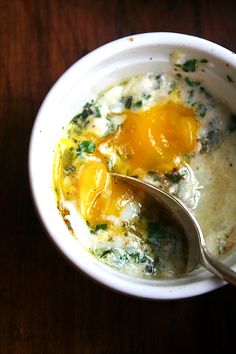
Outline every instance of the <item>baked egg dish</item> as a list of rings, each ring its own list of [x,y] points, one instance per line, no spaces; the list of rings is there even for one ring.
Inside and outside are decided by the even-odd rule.
[[[73,117],[64,129],[56,150],[53,171],[54,185],[58,208],[70,232],[86,250],[108,265],[134,276],[155,279],[175,278],[186,272],[188,257],[188,246],[178,226],[169,219],[155,201],[129,185],[111,177],[111,172],[132,176],[150,183],[163,189],[182,201],[195,215],[202,229],[207,246],[212,254],[218,257],[222,257],[233,251],[236,241],[235,217],[236,213],[236,188],[234,183],[236,174],[236,117],[225,102],[211,93],[201,75],[210,63],[205,57],[200,60],[188,58],[179,53],[171,53],[172,68],[167,72],[150,72],[130,77],[104,90],[94,98],[85,103],[80,112]]]

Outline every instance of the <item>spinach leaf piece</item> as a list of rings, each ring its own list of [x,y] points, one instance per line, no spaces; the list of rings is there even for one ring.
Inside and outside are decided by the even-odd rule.
[[[183,178],[183,174],[172,172],[174,173],[165,173],[165,177],[173,183],[179,183],[182,178]]]
[[[187,77],[186,76],[185,81],[188,85],[192,87],[196,87],[200,85],[200,82],[196,80],[192,80],[191,78]]]
[[[95,116],[96,118],[100,118],[101,116],[101,114],[100,107],[96,105],[95,107],[94,105]]]
[[[68,175],[76,170],[75,166],[73,164],[75,157],[76,159],[76,154],[75,154],[73,146],[71,146],[71,147],[65,150],[62,157],[62,162],[65,173]]]
[[[90,115],[94,114],[93,110],[92,109],[94,105],[94,103],[92,100],[91,102],[87,102],[83,107],[82,111],[73,117],[71,121],[72,124],[76,124],[80,121],[78,120],[86,120]],[[94,107],[95,111],[95,116],[98,117],[100,113],[99,107],[96,106]]]
[[[143,103],[142,104],[142,100],[140,100],[136,102],[131,106],[134,108],[141,108]]]
[[[68,164],[65,168],[65,170],[68,175],[76,171],[76,167],[74,165],[70,164]]]
[[[138,250],[134,247],[131,247],[131,246],[125,249],[126,252],[130,259],[131,258],[136,264],[139,263],[144,263],[147,259],[147,258],[144,252],[140,250]]]
[[[195,92],[193,88],[192,90],[188,91],[188,102],[189,104],[194,95],[194,91]]]
[[[169,89],[168,94],[170,94],[175,90],[177,85],[176,81],[172,81],[170,87],[170,91]]]
[[[176,64],[176,66],[181,67],[184,72],[195,72],[198,66],[198,61],[196,59],[192,59],[187,61],[183,64]]]
[[[151,94],[143,93],[142,96],[142,98],[146,99],[146,100],[150,98],[151,96]]]
[[[106,224],[97,224],[94,229],[90,230],[91,235],[92,234],[95,234],[98,230],[102,230],[106,231],[108,227],[108,225]]]
[[[93,114],[92,108],[91,110],[92,104],[90,103],[86,103],[83,108],[83,111],[81,113],[83,119],[85,119],[91,115]]]
[[[200,117],[204,118],[207,111],[207,109],[205,105],[199,102],[196,107],[199,115],[200,115]]]
[[[103,258],[105,257],[109,254],[113,252],[113,249],[111,248],[97,248],[95,251],[95,253],[98,257]]]
[[[196,110],[198,115],[202,118],[204,118],[207,111],[207,108],[203,103],[199,102],[194,102],[193,104],[192,102],[192,107],[195,107]]]
[[[84,140],[83,142],[78,145],[77,150],[77,155],[81,155],[83,153],[81,152],[93,153],[96,147],[95,143],[92,141],[88,140]]]
[[[200,93],[204,94],[206,98],[212,98],[212,96],[210,92],[203,86],[200,86],[199,90],[200,88]]]
[[[162,74],[160,74],[155,77],[155,78],[157,82],[157,89],[160,89],[161,86]]]
[[[126,109],[130,109],[132,104],[133,98],[132,96],[128,96],[126,100],[125,107]]]

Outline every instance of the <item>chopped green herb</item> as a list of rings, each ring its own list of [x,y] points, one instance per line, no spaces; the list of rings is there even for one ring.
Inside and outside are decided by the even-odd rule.
[[[184,72],[195,72],[198,66],[198,63],[196,59],[192,59],[187,61],[183,64],[176,64],[176,66],[181,67]]]
[[[172,81],[174,82],[171,82],[170,89],[168,93],[168,94],[172,93],[175,89],[177,84],[176,85],[176,81]]]
[[[100,255],[99,254],[97,255],[101,258],[104,258],[107,254],[111,253],[114,251],[110,248],[106,248],[108,249],[103,249]]]
[[[206,59],[201,59],[200,62],[203,63],[208,63],[208,60]]]
[[[129,262],[129,257],[127,253],[122,249],[114,248],[112,254],[112,261],[116,266],[120,267],[127,263],[128,260]]]
[[[216,130],[211,130],[206,136],[202,136],[200,140],[201,142],[202,147],[201,148],[201,152],[209,152],[212,148],[213,146],[218,144],[221,140],[223,136],[223,132],[218,129],[214,129]]]
[[[185,77],[185,81],[188,85],[192,87],[196,87],[200,85],[200,82],[196,80],[192,80],[191,78],[187,77]]]
[[[86,103],[83,108],[83,111],[81,113],[83,119],[85,119],[91,115],[93,114],[93,112],[91,108],[92,104],[90,103]]]
[[[125,250],[129,257],[136,263],[144,263],[147,259],[146,254],[145,256],[144,252],[138,250],[134,247],[128,246]]]
[[[95,117],[100,118],[101,116],[101,112],[99,106],[94,106],[95,113]]]
[[[229,82],[233,83],[234,82],[232,78],[228,75],[227,74],[227,78]]]
[[[69,164],[69,166],[68,164],[65,168],[66,173],[69,174],[70,174],[76,171],[76,169],[74,165]]]
[[[140,100],[136,102],[131,106],[134,108],[138,108],[142,107],[142,103],[143,105],[142,100]]]
[[[172,172],[174,173],[165,173],[165,177],[173,183],[179,183],[181,179],[182,179],[184,175],[177,172],[178,173]]]
[[[73,124],[77,124],[78,123],[78,119],[81,118],[81,113],[80,113],[76,115],[72,118],[71,123]]]
[[[205,115],[207,111],[207,109],[205,105],[201,103],[198,103],[196,107],[197,110],[199,115],[201,116],[199,117],[203,117],[201,118],[205,117]]]
[[[105,258],[107,263],[110,264],[120,267],[124,265],[129,262],[133,262],[137,264],[139,263],[143,263],[148,262],[148,264],[151,264],[152,260],[150,257],[146,256],[145,252],[136,248],[132,246],[129,246],[124,249],[120,248],[114,248],[110,247],[98,248],[94,250],[95,255],[96,255],[100,258]]]
[[[212,97],[211,93],[205,88],[206,87],[200,86],[199,91],[200,89],[200,93],[204,94],[206,98],[212,98]]]
[[[130,109],[132,104],[133,97],[132,96],[128,96],[126,101],[125,106],[126,109]]]
[[[81,118],[85,120],[87,118],[91,115],[93,114],[93,112],[91,108],[93,104],[88,102],[83,106],[82,112],[81,112],[72,118],[71,123],[73,124],[77,124],[79,119]]]
[[[74,149],[70,149],[73,147],[71,147],[66,149],[65,150],[63,154],[62,160],[62,164],[65,174],[68,175],[73,172],[75,171],[75,167],[73,166],[73,162],[76,157],[76,155],[74,151]]]
[[[160,89],[161,85],[161,82],[162,74],[160,74],[155,77],[155,78],[157,82],[157,89]]]
[[[142,94],[142,98],[146,99],[146,100],[150,98],[152,96],[150,94],[144,93]]]
[[[77,150],[77,155],[81,155],[83,151],[84,152],[89,153],[93,153],[96,147],[95,143],[93,141],[85,140],[80,144],[78,145]]]
[[[99,230],[107,231],[106,230],[108,229],[108,225],[106,224],[97,224],[95,228],[91,230],[90,229],[90,233],[94,234]]]
[[[188,102],[190,102],[194,95],[194,91],[195,92],[192,88],[192,90],[188,91],[188,95],[189,93],[188,98]]]

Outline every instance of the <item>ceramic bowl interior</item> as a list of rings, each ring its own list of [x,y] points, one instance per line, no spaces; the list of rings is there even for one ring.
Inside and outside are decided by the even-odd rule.
[[[210,291],[224,285],[223,281],[217,279],[208,272],[200,269],[175,280],[151,280],[137,279],[119,272],[97,260],[80,246],[79,242],[70,234],[57,208],[52,179],[52,170],[55,148],[61,136],[63,128],[74,115],[78,113],[84,103],[93,98],[103,89],[133,75],[153,71],[164,72],[170,68],[169,59],[170,53],[177,50],[185,53],[189,58],[208,59],[212,64],[204,74],[205,83],[213,93],[227,101],[233,111],[236,112],[236,83],[227,81],[227,76],[236,80],[236,61],[235,54],[211,42],[198,38],[181,34],[167,33],[147,33],[120,39],[99,48],[78,61],[68,70],[64,74],[51,89],[43,103],[37,116],[32,133],[29,154],[29,170],[31,189],[38,214],[50,238],[62,254],[78,269],[101,284],[123,293],[135,296],[152,299],[169,299],[189,297]],[[231,255],[226,261],[236,269],[236,255]]]

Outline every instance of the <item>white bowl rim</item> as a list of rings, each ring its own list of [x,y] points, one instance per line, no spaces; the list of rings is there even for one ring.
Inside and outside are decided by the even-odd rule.
[[[109,55],[109,53],[116,53],[129,47],[131,42],[134,46],[140,46],[150,44],[164,44],[166,43],[175,45],[182,43],[187,47],[198,50],[199,48],[203,49],[210,54],[217,53],[217,57],[221,60],[231,64],[236,69],[236,60],[235,53],[212,42],[202,38],[184,34],[169,32],[152,32],[126,36],[103,45],[81,58],[68,69],[64,73],[56,82],[49,91],[40,108],[36,117],[32,130],[29,146],[28,168],[31,191],[36,211],[50,239],[62,254],[76,269],[81,271],[90,278],[103,285],[115,291],[132,296],[142,298],[156,300],[165,300],[185,298],[203,294],[218,288],[226,284],[225,282],[210,275],[209,278],[200,280],[195,283],[189,283],[182,286],[158,286],[158,290],[151,285],[147,285],[137,282],[130,284],[129,280],[125,277],[119,277],[119,283],[118,278],[110,273],[106,273],[102,268],[90,269],[83,264],[69,253],[65,245],[61,243],[51,226],[45,222],[44,214],[40,207],[37,191],[33,182],[35,178],[32,161],[33,161],[36,148],[34,142],[36,134],[37,135],[39,123],[44,112],[51,98],[60,87],[73,73],[76,68],[92,62],[96,58],[100,55]]]

